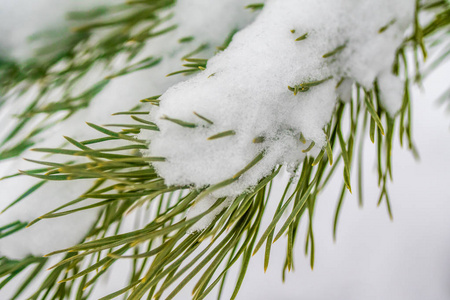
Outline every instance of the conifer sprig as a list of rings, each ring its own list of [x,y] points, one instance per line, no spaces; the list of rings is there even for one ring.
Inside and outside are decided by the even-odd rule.
[[[293,250],[298,239],[298,227],[302,218],[308,218],[305,253],[309,254],[311,269],[314,265],[314,242],[313,215],[318,196],[342,161],[343,184],[337,203],[333,231],[336,237],[338,220],[346,192],[356,186],[362,205],[363,139],[369,138],[376,146],[378,181],[380,188],[379,204],[384,201],[392,217],[387,185],[393,174],[391,156],[396,123],[398,128],[400,142],[416,153],[412,135],[410,87],[420,76],[411,79],[405,52],[412,50],[416,52],[415,75],[420,74],[420,53],[425,59],[427,39],[449,30],[449,5],[446,0],[423,6],[417,5],[417,14],[422,10],[436,10],[435,18],[423,27],[416,21],[413,32],[398,51],[394,71],[405,79],[403,102],[400,112],[395,116],[390,116],[382,106],[376,81],[372,90],[366,90],[356,83],[353,89],[353,98],[349,103],[339,102],[331,121],[324,129],[328,143],[316,157],[309,156],[295,168],[297,176],[290,177],[275,213],[270,213],[271,221],[267,227],[260,228],[273,181],[283,166],[276,166],[271,174],[260,180],[256,186],[235,198],[228,207],[222,210],[208,227],[201,231],[189,232],[195,223],[228,199],[222,198],[206,211],[191,219],[186,219],[186,213],[190,207],[213,191],[235,182],[263,157],[263,151],[233,177],[220,183],[202,188],[187,186],[167,186],[152,166],[153,162],[164,163],[165,157],[143,157],[138,151],[147,149],[147,142],[135,138],[142,130],[158,130],[158,126],[140,117],[147,112],[133,110],[116,113],[132,117],[128,124],[88,125],[99,134],[99,138],[83,141],[66,138],[72,148],[40,148],[35,151],[68,157],[67,163],[54,163],[50,157],[47,161],[33,161],[38,167],[11,176],[32,176],[41,179],[41,185],[50,180],[63,181],[86,179],[91,181],[91,188],[72,201],[47,213],[30,223],[16,222],[0,228],[0,238],[45,219],[62,217],[83,210],[100,208],[97,221],[80,244],[51,253],[47,256],[65,255],[62,259],[57,259],[44,279],[38,278],[51,258],[29,257],[19,261],[0,258],[1,288],[30,266],[32,271],[13,297],[17,299],[32,280],[40,280],[40,285],[30,299],[87,299],[101,276],[119,260],[130,260],[133,266],[128,285],[101,299],[111,299],[125,295],[127,299],[160,298],[171,299],[191,281],[196,280],[193,291],[193,299],[203,299],[216,288],[222,293],[228,271],[240,260],[241,265],[231,298],[235,299],[244,279],[252,255],[264,248],[264,271],[269,267],[272,243],[287,235],[287,249],[283,275],[294,267]],[[37,99],[22,115],[29,118],[38,113],[50,113],[67,109],[67,105],[87,101],[111,78],[157,64],[158,59],[152,57],[132,64],[111,75],[90,92],[66,103],[44,103]],[[173,1],[149,1],[129,1],[127,9],[133,10],[132,5],[146,6],[148,14],[143,19],[158,20],[155,11],[171,6]],[[90,22],[76,31],[92,34],[96,28],[125,25],[132,19],[120,17],[108,22]],[[11,63],[0,69],[4,74],[17,74],[0,83],[8,87],[33,77],[25,76]],[[145,215],[144,224],[132,231],[123,232],[123,222],[129,212]],[[7,157],[17,156],[23,149],[33,146],[29,138],[1,153]],[[100,9],[89,14],[71,15],[78,19],[95,20],[106,12]],[[190,59],[188,69],[201,70],[207,61]],[[289,89],[295,93],[322,83],[302,84]],[[12,203],[18,203],[41,186],[33,186]],[[351,178],[352,165],[357,160],[357,185]],[[159,106],[159,95],[142,100]],[[9,141],[25,126],[26,122],[18,124]],[[212,124],[209,119],[197,114],[199,123]],[[234,129],[213,136],[226,139]],[[124,48],[116,48],[117,52],[104,54],[106,61]],[[160,31],[137,37],[143,39],[162,33]],[[254,137],[254,142],[264,142],[264,137]],[[78,70],[72,66],[66,70],[67,74]],[[48,86],[40,92],[46,94],[53,86]],[[351,120],[346,129],[342,118]],[[249,9],[259,9],[262,5],[256,4]],[[298,133],[302,142],[307,143],[302,134]],[[165,119],[179,124],[182,120]],[[113,49],[109,45],[105,43],[105,49]],[[338,55],[339,51],[334,50],[332,55]]]

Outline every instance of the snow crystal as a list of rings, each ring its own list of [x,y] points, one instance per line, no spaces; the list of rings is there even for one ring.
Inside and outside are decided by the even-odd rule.
[[[171,88],[161,97],[160,107],[153,110],[150,117],[159,127],[161,131],[141,134],[150,141],[150,149],[145,155],[166,157],[166,162],[153,163],[168,185],[190,185],[200,188],[218,183],[231,178],[263,152],[263,158],[235,182],[215,192],[206,201],[205,207],[210,207],[213,200],[222,197],[234,197],[255,185],[279,164],[291,165],[302,161],[306,155],[302,152],[311,142],[315,143],[314,149],[307,154],[314,156],[324,147],[326,140],[323,128],[330,120],[338,99],[349,102],[352,82],[357,82],[366,88],[372,88],[374,81],[378,77],[384,105],[391,115],[398,109],[401,98],[397,91],[397,85],[388,71],[392,65],[396,50],[404,38],[405,31],[413,21],[414,1],[368,0],[271,0],[266,3],[261,13],[251,25],[236,34],[228,48],[208,61],[206,70],[194,77]],[[167,118],[175,119],[194,124],[189,127],[183,127]],[[219,133],[227,133],[221,138],[207,139]],[[299,142],[300,133],[308,140],[306,144]],[[264,137],[261,143],[254,143],[254,138]],[[215,215],[211,214],[203,225],[208,224]],[[198,114],[214,123],[212,124],[197,116]],[[309,89],[301,87],[309,84]]]

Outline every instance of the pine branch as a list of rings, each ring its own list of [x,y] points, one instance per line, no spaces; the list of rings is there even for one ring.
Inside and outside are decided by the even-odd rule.
[[[392,174],[391,153],[396,122],[399,126],[399,141],[415,153],[412,130],[410,89],[412,82],[421,77],[410,78],[405,51],[420,51],[425,59],[427,39],[443,31],[448,32],[448,2],[439,1],[431,5],[417,6],[416,19],[420,10],[439,10],[434,19],[423,27],[416,21],[413,35],[407,38],[397,53],[394,71],[405,78],[403,104],[397,116],[390,116],[380,103],[380,97],[376,81],[372,90],[365,89],[357,83],[353,87],[353,98],[349,103],[342,102],[337,106],[332,119],[324,129],[328,142],[315,158],[309,155],[313,142],[304,151],[309,156],[295,168],[298,176],[290,178],[269,225],[260,229],[273,181],[278,175],[282,166],[278,165],[255,186],[236,197],[229,206],[217,214],[214,221],[205,229],[190,233],[190,229],[201,219],[221,205],[227,198],[220,198],[207,210],[191,219],[186,218],[187,211],[210,193],[236,182],[263,158],[264,152],[260,153],[239,172],[222,182],[201,188],[189,186],[167,186],[152,164],[165,162],[165,157],[143,157],[138,151],[147,149],[147,142],[137,138],[139,132],[159,130],[156,125],[140,117],[144,112],[133,109],[116,114],[130,116],[130,123],[101,126],[89,123],[90,128],[97,131],[98,138],[85,141],[66,138],[73,148],[39,148],[34,150],[51,154],[49,161],[33,161],[39,167],[10,176],[32,176],[41,179],[41,185],[48,181],[91,180],[91,188],[72,201],[47,213],[28,224],[16,222],[0,228],[0,237],[5,236],[45,219],[62,217],[83,210],[101,208],[98,219],[84,240],[75,246],[53,252],[49,256],[64,253],[64,258],[56,263],[30,299],[70,299],[73,294],[79,299],[87,298],[100,277],[120,259],[132,260],[133,268],[128,285],[101,299],[111,299],[125,294],[129,300],[147,297],[172,299],[186,285],[200,274],[193,291],[193,299],[203,299],[217,286],[222,292],[226,274],[240,259],[242,263],[231,299],[235,298],[245,277],[251,256],[265,246],[264,270],[268,268],[272,243],[287,235],[287,251],[283,275],[294,267],[293,252],[298,235],[298,225],[307,212],[308,226],[305,249],[313,269],[315,245],[314,241],[313,214],[320,192],[343,161],[343,186],[337,203],[333,232],[336,237],[339,216],[347,189],[352,190],[351,170],[354,154],[358,153],[358,192],[362,204],[362,139],[368,134],[377,151],[378,182],[381,187],[379,204],[384,200],[390,215],[392,215],[387,186]],[[27,86],[46,77],[52,83],[43,87],[37,99],[23,111],[15,128],[3,141],[4,146],[24,129],[27,122],[36,115],[67,111],[68,115],[88,104],[112,78],[157,65],[160,59],[151,57],[131,63],[78,96],[65,98],[61,101],[48,103],[42,99],[51,89],[62,85],[70,89],[76,82],[65,82],[72,74],[81,74],[99,59],[107,61],[124,50],[133,58],[140,48],[125,49],[131,35],[116,37],[111,35],[97,45],[103,52],[80,65],[74,61],[69,62],[67,69],[53,74],[50,70],[53,65],[76,54],[70,50],[50,60],[42,69],[36,77],[25,75],[18,66],[8,62],[0,65],[0,71],[7,75],[0,85],[8,91],[25,81]],[[107,9],[98,9],[85,14],[72,14],[71,18],[89,20],[87,25],[76,28],[76,33],[87,33],[82,36],[77,35],[76,45],[83,43],[99,28],[110,27],[114,29],[149,21],[150,27],[165,21],[158,18],[157,12],[172,6],[172,1],[130,1],[128,5]],[[20,261],[0,259],[1,288],[31,265],[34,269],[13,298],[17,298],[32,280],[37,280],[49,258],[28,257]],[[149,222],[134,231],[120,233],[125,215],[137,211],[151,214]],[[1,158],[15,157],[33,145],[32,139],[42,128],[33,129],[24,140],[11,146],[2,152]],[[187,55],[185,69],[174,73],[195,73],[206,67],[207,59],[192,58],[191,53]],[[305,92],[330,79],[301,83],[288,89],[294,93]],[[147,30],[132,37],[140,43],[165,32]],[[167,121],[195,130],[197,124],[166,117]],[[209,139],[226,138],[237,133],[233,129],[213,135]],[[10,205],[16,204],[41,187],[36,184]],[[52,161],[54,155],[64,155],[71,158],[65,164]],[[106,21],[97,20],[112,12],[117,13],[120,17]],[[213,121],[196,113],[199,123],[211,125]],[[142,100],[159,106],[159,95]],[[340,46],[323,57],[338,55],[346,46]],[[341,121],[347,115],[350,120],[348,128],[344,128]],[[254,143],[264,143],[265,137],[254,137]],[[110,145],[111,141],[121,141],[123,146]],[[247,7],[251,9],[261,9],[260,3]],[[419,55],[416,55],[416,69],[420,64]],[[113,131],[104,127],[118,128],[122,131]],[[307,142],[300,132],[300,141]],[[380,31],[380,35],[387,29],[389,24]],[[87,200],[99,199],[93,204]]]

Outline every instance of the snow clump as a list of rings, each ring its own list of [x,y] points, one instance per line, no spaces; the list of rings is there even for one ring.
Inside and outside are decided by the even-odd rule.
[[[372,88],[374,81],[378,78],[382,102],[389,114],[394,115],[402,104],[402,82],[390,72],[397,49],[405,37],[405,32],[412,23],[414,12],[414,1],[408,0],[393,1],[389,0],[269,0],[253,24],[235,34],[229,47],[208,61],[207,68],[195,77],[174,86],[160,97],[160,106],[152,110],[150,118],[159,128],[160,132],[144,132],[141,137],[148,139],[150,149],[145,155],[167,158],[165,162],[154,163],[155,168],[168,185],[188,185],[201,188],[219,183],[231,178],[262,154],[263,158],[234,182],[212,193],[212,198],[235,197],[255,185],[279,164],[290,165],[297,164],[305,158],[306,154],[302,152],[314,141],[315,145],[308,155],[316,156],[326,144],[326,136],[323,129],[330,120],[339,99],[347,101],[351,98],[352,84],[356,82],[368,89]],[[208,209],[215,202],[208,198],[209,205],[196,204],[188,214],[188,219]],[[307,140],[306,145],[299,140],[301,133]],[[210,214],[206,225],[210,223],[215,214]],[[178,121],[187,122],[189,126],[180,126]],[[213,138],[218,134],[224,137]]]

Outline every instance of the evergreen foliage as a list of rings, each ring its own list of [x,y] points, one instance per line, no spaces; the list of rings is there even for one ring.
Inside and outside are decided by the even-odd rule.
[[[26,272],[27,276],[18,287],[13,299],[18,299],[32,281],[40,282],[30,299],[88,299],[99,279],[119,260],[129,260],[133,267],[128,284],[101,300],[124,296],[128,299],[172,299],[190,280],[197,280],[193,292],[193,299],[203,299],[216,288],[221,296],[228,271],[233,267],[240,268],[232,297],[236,298],[247,271],[249,260],[257,251],[265,251],[264,270],[269,264],[272,244],[286,235],[287,249],[283,275],[294,267],[293,250],[298,239],[298,226],[303,217],[309,220],[304,252],[309,254],[311,269],[314,265],[314,241],[313,218],[316,201],[332,175],[343,163],[343,183],[337,203],[333,232],[336,237],[340,210],[347,191],[357,192],[362,206],[362,175],[363,139],[370,138],[376,149],[378,183],[380,187],[379,204],[383,202],[392,218],[387,184],[392,177],[391,148],[396,138],[417,156],[417,152],[413,141],[410,92],[411,86],[445,60],[450,52],[450,4],[444,0],[421,6],[417,0],[416,21],[413,31],[398,50],[393,72],[404,79],[404,95],[401,111],[392,118],[380,104],[380,98],[376,83],[371,91],[355,83],[352,101],[339,103],[331,121],[324,129],[327,136],[327,144],[317,157],[309,157],[296,167],[298,177],[290,178],[281,199],[270,199],[279,203],[275,212],[265,212],[273,181],[283,166],[278,166],[251,190],[240,195],[204,230],[191,232],[189,228],[227,199],[221,198],[207,211],[189,220],[184,217],[188,209],[213,191],[234,182],[263,158],[264,152],[255,157],[246,167],[227,180],[200,190],[189,186],[167,186],[152,166],[153,161],[163,162],[165,157],[143,157],[139,151],[147,149],[147,142],[136,138],[144,130],[158,131],[157,125],[142,118],[150,112],[142,109],[141,102],[159,106],[159,95],[144,99],[130,110],[116,113],[129,116],[129,123],[102,125],[87,123],[88,128],[97,132],[98,138],[78,141],[66,136],[68,147],[32,149],[49,155],[47,160],[31,160],[37,167],[6,177],[31,176],[40,179],[39,183],[27,189],[8,209],[50,181],[91,180],[91,188],[77,198],[29,223],[18,221],[0,228],[0,238],[13,234],[25,227],[50,218],[62,218],[70,213],[101,207],[98,219],[83,241],[72,247],[50,253],[44,257],[28,257],[22,260],[0,259],[0,288],[11,282],[20,274]],[[173,0],[139,0],[116,6],[102,7],[85,12],[73,12],[68,15],[77,25],[70,36],[57,40],[46,34],[39,36],[44,46],[40,50],[45,56],[24,65],[8,60],[0,61],[0,105],[10,97],[23,93],[38,82],[39,91],[36,97],[17,117],[14,128],[0,143],[0,160],[15,157],[33,146],[39,133],[88,106],[90,101],[115,77],[158,66],[160,58],[151,56],[135,62],[134,58],[148,40],[176,28],[171,25],[160,31],[153,29],[170,19],[170,14],[160,14],[174,4]],[[101,78],[85,91],[77,90],[77,83],[95,66],[106,67],[118,55],[125,55],[127,63],[121,70],[111,70],[111,76]],[[200,73],[206,66],[207,59],[197,58],[203,49],[201,44],[196,52],[186,55],[184,69],[168,75]],[[120,233],[125,215],[131,212],[141,215],[145,225],[133,231]],[[432,59],[426,72],[421,72],[423,61],[427,56],[427,49],[440,43],[441,53]],[[296,94],[323,83],[325,80],[303,83],[287,88]],[[65,97],[51,102],[47,95],[62,87]],[[187,128],[197,125],[166,116],[165,120]],[[433,18],[424,25],[419,22],[420,13],[432,14]],[[231,129],[209,137],[215,139],[235,134]],[[265,213],[273,218],[267,227],[260,226]],[[45,268],[53,256],[61,257],[47,272]],[[215,121],[194,112],[200,122],[211,123]],[[256,3],[247,7],[258,11],[264,4]],[[53,161],[54,156],[68,157],[63,163]],[[219,50],[225,49],[231,41],[232,33]],[[351,178],[352,168],[357,168],[357,178]],[[339,52],[338,48],[323,57],[330,57]],[[299,41],[307,38],[307,34],[299,33]],[[414,53],[414,62],[408,59],[409,52]],[[254,143],[262,142],[263,137],[255,137]],[[31,122],[39,116],[42,122]],[[449,92],[441,98],[448,98]]]

